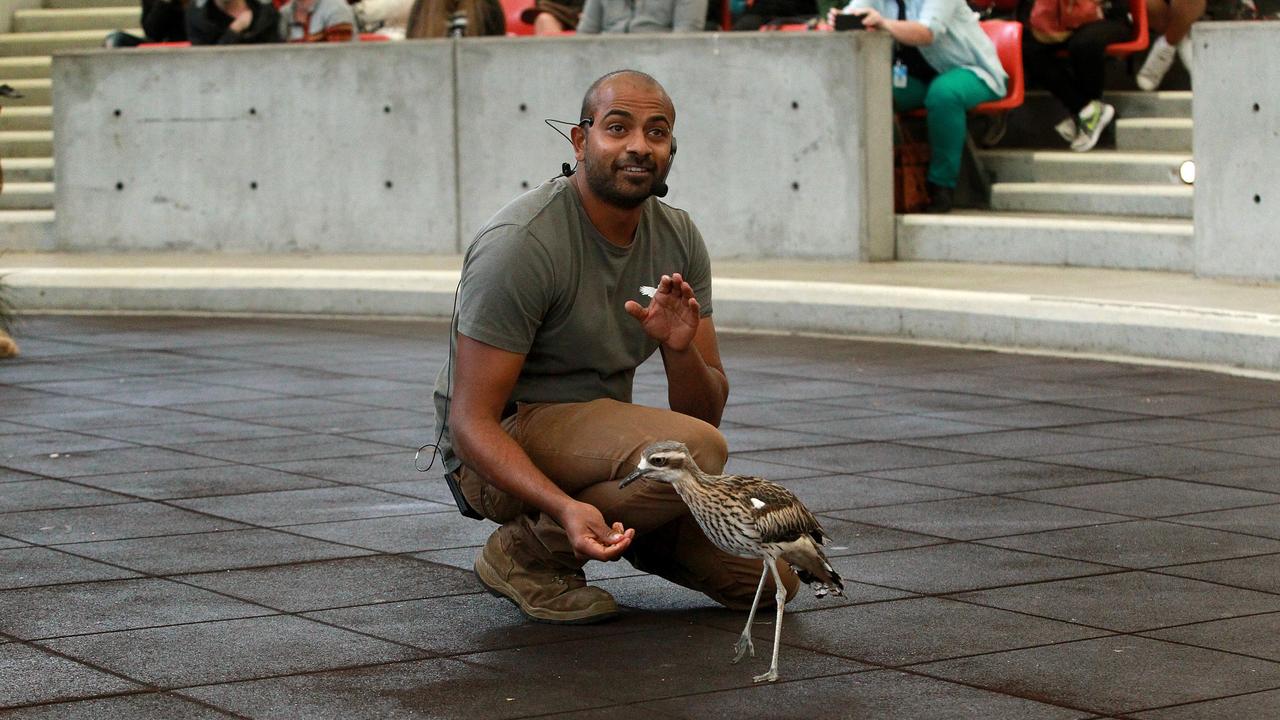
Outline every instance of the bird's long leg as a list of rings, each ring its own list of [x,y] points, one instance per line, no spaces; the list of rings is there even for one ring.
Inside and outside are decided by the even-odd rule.
[[[766,558],[765,563],[749,615],[743,631],[735,646],[735,655],[731,663],[737,663],[748,651],[754,658],[754,650],[751,638],[751,630],[758,605],[769,570],[768,565],[770,561]]]
[[[772,572],[776,588],[776,607],[777,605],[774,642],[771,666],[767,673],[754,677],[754,682],[761,682],[765,681],[772,682],[778,680],[778,663],[784,608],[786,597],[786,589],[780,577],[775,561],[766,560],[766,568]]]

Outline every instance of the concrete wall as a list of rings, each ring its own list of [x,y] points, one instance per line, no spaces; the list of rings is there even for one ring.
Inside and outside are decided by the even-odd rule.
[[[689,209],[716,257],[825,257],[868,260],[893,258],[890,123],[889,43],[866,34],[745,34],[590,38],[449,40],[332,47],[288,47],[75,53],[57,56],[54,63],[58,250],[175,250],[252,252],[450,253],[459,251],[504,202],[559,172],[560,163],[573,160],[570,146],[542,123],[545,117],[576,121],[582,94],[594,77],[625,65],[647,71],[664,83],[676,104],[679,154],[670,178],[669,204]]]
[[[1194,205],[1197,275],[1280,281],[1280,22],[1216,22],[1197,24],[1194,29],[1195,59],[1193,86],[1194,155],[1197,168]]]
[[[57,176],[55,241],[61,250],[280,252],[456,252],[455,158],[453,140],[453,50],[449,43],[371,44],[335,48],[312,46],[121,52],[100,51],[55,57],[53,73]]]

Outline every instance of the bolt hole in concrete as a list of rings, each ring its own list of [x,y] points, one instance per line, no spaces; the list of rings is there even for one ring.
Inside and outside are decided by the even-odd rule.
[[[123,112],[119,109],[115,109],[113,113],[115,117],[121,117]],[[1255,110],[1257,106],[1255,104]]]
[[[387,106],[384,106],[383,111],[386,115],[387,114],[391,113],[391,108],[389,105],[385,105]]]
[[[249,109],[249,114],[252,115],[256,115],[256,108],[252,107],[250,108]]]
[[[798,191],[800,186],[798,182],[791,182],[791,187],[793,191]]]
[[[520,113],[521,112],[526,112],[527,110],[527,104],[523,103],[522,102],[519,106]]]
[[[798,101],[792,101],[791,105],[792,109],[798,109],[799,105]]]
[[[388,180],[386,181],[385,182],[385,187],[389,189],[393,187],[393,181],[389,180]]]
[[[522,189],[527,189],[529,186],[529,182],[527,181],[522,181],[521,184]]]
[[[117,182],[115,186],[118,191],[119,191],[123,190],[124,186],[123,182]]]
[[[1253,202],[1254,200],[1255,204],[1260,204],[1261,200],[1261,199],[1260,195],[1256,194],[1253,197]]]
[[[1257,102],[1252,105],[1252,109],[1255,113],[1260,111],[1260,106]]]
[[[250,182],[250,187],[252,190],[256,190],[258,188],[258,184],[255,180]]]

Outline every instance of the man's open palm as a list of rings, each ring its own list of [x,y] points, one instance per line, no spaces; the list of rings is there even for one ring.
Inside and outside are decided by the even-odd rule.
[[[700,317],[700,307],[691,287],[678,272],[670,276],[663,276],[647,308],[634,301],[628,301],[623,308],[641,324],[647,335],[673,350],[682,351],[688,348],[696,335]]]

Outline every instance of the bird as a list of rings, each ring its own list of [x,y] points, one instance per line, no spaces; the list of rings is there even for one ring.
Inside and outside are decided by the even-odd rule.
[[[822,549],[827,540],[827,534],[816,518],[791,491],[766,479],[752,476],[707,474],[700,469],[686,446],[678,441],[661,441],[648,446],[643,452],[636,470],[620,481],[621,488],[641,478],[672,484],[707,537],[722,551],[735,556],[764,559],[764,566],[746,624],[736,644],[732,663],[738,663],[745,654],[755,655],[750,633],[768,574],[772,573],[776,590],[776,619],[771,667],[768,672],[754,677],[755,682],[778,680],[778,660],[786,591],[776,566],[779,559],[788,562],[799,578],[812,587],[816,597],[844,595],[842,579],[827,559]]]

